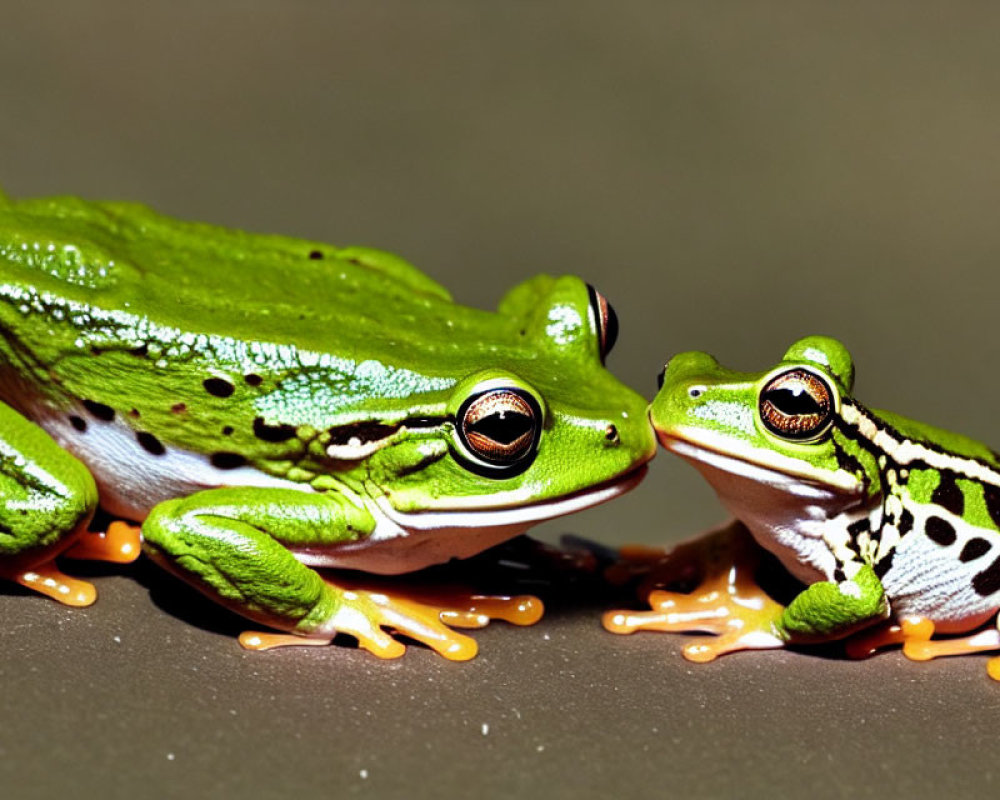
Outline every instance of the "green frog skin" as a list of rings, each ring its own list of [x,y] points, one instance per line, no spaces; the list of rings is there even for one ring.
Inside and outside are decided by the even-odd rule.
[[[617,381],[602,365],[618,331],[614,313],[602,296],[578,278],[538,276],[513,288],[493,313],[457,305],[445,289],[396,256],[380,251],[263,235],[170,219],[137,205],[58,198],[11,201],[0,195],[0,516],[0,574],[40,589],[52,559],[79,539],[98,502],[112,515],[141,522],[145,553],[211,597],[257,622],[321,644],[346,631],[378,655],[397,656],[403,647],[380,629],[382,625],[428,639],[372,596],[326,583],[312,567],[346,567],[385,575],[406,572],[479,552],[544,520],[612,499],[637,484],[656,448],[641,397]]]
[[[910,656],[927,658],[937,654],[928,640],[931,632],[958,633],[973,630],[995,615],[1000,604],[1000,459],[985,444],[887,412],[868,409],[851,396],[855,372],[850,354],[838,340],[814,335],[794,343],[777,366],[762,373],[739,373],[724,368],[706,353],[688,352],[671,358],[661,377],[662,386],[650,408],[650,418],[662,445],[693,464],[712,486],[725,506],[762,546],[808,587],[785,608],[775,604],[750,612],[740,633],[707,652],[701,644],[688,655],[705,660],[725,650],[837,639],[893,616],[912,630]],[[675,593],[662,593],[655,598],[661,612],[680,614]],[[977,650],[1000,645],[995,630],[979,636]],[[731,527],[701,552],[719,555],[720,537],[739,535]],[[727,591],[734,597],[739,591],[721,569],[714,570]],[[690,625],[686,629],[722,630]],[[631,627],[621,616],[618,627]]]

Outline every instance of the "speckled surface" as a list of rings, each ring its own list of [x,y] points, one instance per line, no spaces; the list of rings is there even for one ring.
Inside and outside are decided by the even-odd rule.
[[[67,193],[138,200],[187,218],[397,250],[450,287],[461,302],[490,307],[511,283],[542,270],[582,273],[611,298],[623,329],[609,367],[647,394],[669,353],[697,347],[746,370],[772,364],[794,337],[811,332],[840,335],[857,354],[859,398],[1000,444],[997,318],[1000,88],[999,12],[984,3],[734,4],[594,3],[136,3],[87,1],[43,4],[6,0],[0,37],[0,185],[14,195]],[[680,659],[680,636],[613,637],[599,629],[600,600],[571,598],[531,630],[498,625],[476,633],[482,653],[470,664],[451,664],[418,647],[389,663],[344,646],[244,653],[233,638],[241,626],[147,566],[99,571],[97,605],[72,611],[13,589],[0,588],[0,790],[4,797],[522,797],[948,797],[995,793],[1000,686],[989,682],[981,656],[913,665],[894,652],[862,663],[789,651],[733,656],[699,668]],[[661,456],[642,487],[614,503],[540,528],[546,539],[568,530],[607,543],[677,541],[720,519],[719,506],[691,469]]]
[[[612,640],[589,614],[561,613],[530,629],[495,628],[475,634],[483,649],[475,662],[455,665],[416,648],[396,662],[379,662],[349,647],[301,648],[258,654],[242,651],[229,634],[199,628],[159,607],[142,584],[126,578],[101,579],[102,604],[76,613],[26,598],[3,598],[4,624],[2,653],[4,719],[0,774],[16,797],[129,796],[185,797],[194,792],[221,796],[288,797],[298,792],[335,796],[405,797],[480,796],[485,797],[800,796],[805,786],[818,796],[902,797],[961,796],[972,786],[992,785],[996,771],[983,757],[992,751],[998,689],[986,679],[981,658],[914,666],[896,653],[861,663],[789,653],[750,654],[697,668],[679,658],[677,638],[640,636]]]

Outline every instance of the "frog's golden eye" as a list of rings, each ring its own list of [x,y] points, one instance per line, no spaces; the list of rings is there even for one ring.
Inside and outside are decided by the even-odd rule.
[[[619,330],[618,318],[613,308],[604,296],[588,283],[588,289],[591,307],[595,316],[598,335],[599,350],[602,362],[611,351],[617,341]]]
[[[832,424],[836,395],[829,383],[818,375],[808,370],[795,368],[772,377],[760,392],[758,408],[761,422],[768,431],[784,439],[799,442],[815,440],[824,434]]]
[[[479,461],[490,467],[504,469],[526,466],[536,449],[542,422],[541,410],[535,398],[523,390],[512,388],[495,388],[471,396],[461,405],[457,417],[457,428],[460,440],[467,450]]]

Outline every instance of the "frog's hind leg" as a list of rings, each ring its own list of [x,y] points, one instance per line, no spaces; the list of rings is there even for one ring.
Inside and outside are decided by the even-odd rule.
[[[67,605],[84,606],[94,602],[97,592],[91,584],[65,576],[54,566],[54,559],[83,534],[97,504],[97,491],[93,478],[83,464],[64,450],[40,428],[0,402],[0,575]]]
[[[911,660],[926,661],[934,658],[1000,651],[1000,630],[994,625],[967,635],[932,640],[936,628],[931,620],[920,617],[906,617],[897,622],[884,625],[874,630],[857,635],[846,643],[847,656],[854,658],[866,658],[881,649],[895,645],[902,645],[904,655]],[[988,660],[987,669],[991,679],[1000,680],[1000,655]]]
[[[483,623],[474,608],[455,608],[455,617],[442,619],[442,610],[380,590],[369,590],[329,581],[294,557],[294,549],[320,549],[363,538],[374,529],[375,521],[365,509],[348,497],[334,492],[313,494],[282,488],[235,487],[205,491],[157,505],[143,524],[144,552],[213,599],[257,623],[280,630],[285,634],[244,633],[240,643],[254,650],[290,644],[328,643],[340,632],[356,637],[361,647],[384,659],[401,656],[406,647],[387,632],[386,628],[422,642],[451,660],[464,660],[476,655],[476,641],[452,630],[445,624],[474,626]]]

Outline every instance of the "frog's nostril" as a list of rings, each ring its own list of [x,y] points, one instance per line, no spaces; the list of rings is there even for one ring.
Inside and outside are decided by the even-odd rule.
[[[605,440],[612,444],[618,444],[620,440],[619,434],[617,428],[614,424],[609,424],[605,430]]]
[[[657,376],[657,390],[662,389],[664,383],[666,368],[667,370],[667,365],[662,369]]]

